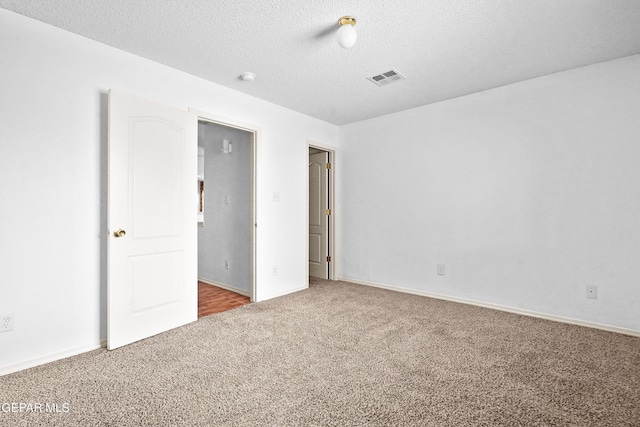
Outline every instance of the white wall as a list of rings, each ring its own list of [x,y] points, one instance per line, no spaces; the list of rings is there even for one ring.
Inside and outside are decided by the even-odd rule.
[[[190,107],[261,128],[257,150],[257,273],[258,301],[306,287],[306,208],[307,139],[338,145],[338,127],[294,112],[4,10],[0,10],[0,215],[4,228],[0,246],[0,313],[13,312],[16,330],[0,334],[0,373],[92,348],[106,337],[106,215],[107,91],[112,88],[185,110]],[[273,202],[273,192],[281,193],[280,202]],[[272,276],[272,265],[278,265],[278,276]]]
[[[634,56],[565,72],[345,126],[340,128],[339,197],[339,276],[403,289],[419,293],[430,293],[640,331],[640,56]],[[585,285],[598,286],[598,300],[585,299]],[[446,276],[436,275],[436,264],[446,264]]]

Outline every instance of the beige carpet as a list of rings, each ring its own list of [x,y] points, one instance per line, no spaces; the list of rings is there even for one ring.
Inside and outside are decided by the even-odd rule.
[[[640,426],[640,339],[632,337],[469,306],[339,282],[316,282],[309,290],[207,317],[198,322],[114,351],[99,350],[0,378],[0,426],[92,426],[96,425],[137,426],[483,426]],[[9,403],[58,404],[58,413],[6,411]]]

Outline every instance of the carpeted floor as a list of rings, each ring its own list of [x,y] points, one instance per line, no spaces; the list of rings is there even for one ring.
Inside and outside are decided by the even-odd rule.
[[[0,378],[0,426],[62,425],[67,426],[111,425],[116,426],[433,426],[640,426],[640,339],[607,332],[340,282],[315,281],[309,290],[207,317],[197,322],[110,352],[98,350]],[[11,412],[7,403],[57,404],[59,413]]]

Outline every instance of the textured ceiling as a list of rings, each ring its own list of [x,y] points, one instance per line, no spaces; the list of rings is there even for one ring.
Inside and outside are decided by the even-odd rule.
[[[0,7],[19,13],[237,90],[338,125],[378,116],[564,70],[640,53],[640,0],[305,0],[294,1],[278,0],[90,0],[0,0]],[[357,20],[358,41],[351,50],[342,49],[336,42],[337,19],[343,15],[354,15]],[[366,78],[396,67],[408,79],[380,88]],[[241,81],[238,76],[245,71],[257,73],[256,81],[249,83]]]

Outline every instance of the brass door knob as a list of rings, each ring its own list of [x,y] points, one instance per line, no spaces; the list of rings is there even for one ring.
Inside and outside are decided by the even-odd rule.
[[[125,236],[126,234],[125,230],[119,229],[114,232],[114,236],[117,238]]]

